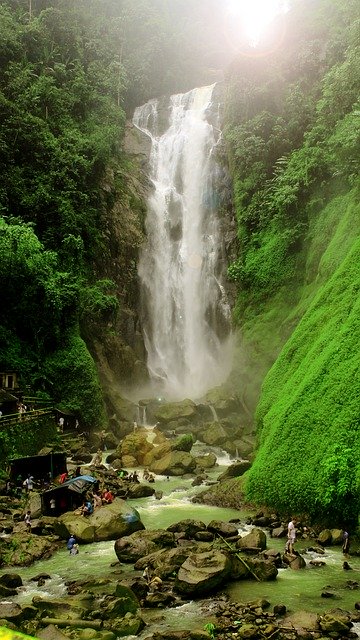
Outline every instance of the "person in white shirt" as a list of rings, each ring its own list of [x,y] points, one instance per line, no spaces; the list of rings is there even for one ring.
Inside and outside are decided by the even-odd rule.
[[[293,546],[296,540],[296,530],[295,526],[296,522],[295,518],[293,517],[288,524],[288,534],[287,541],[285,549],[285,552],[291,554],[289,555],[294,555],[294,553]]]

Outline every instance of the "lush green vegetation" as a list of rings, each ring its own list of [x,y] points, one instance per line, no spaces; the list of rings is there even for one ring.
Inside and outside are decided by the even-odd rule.
[[[360,127],[358,91],[360,78],[358,69],[360,12],[359,3],[319,2],[295,2],[286,19],[287,29],[283,44],[276,51],[247,63],[241,60],[234,64],[229,76],[227,132],[232,168],[240,250],[239,257],[229,268],[229,275],[240,288],[234,317],[242,326],[247,356],[259,383],[266,369],[275,361],[263,384],[257,415],[259,451],[248,478],[247,495],[252,500],[286,512],[295,511],[308,513],[314,518],[342,522],[355,520],[360,510],[359,495],[359,356],[357,346],[359,333],[357,293],[360,285],[359,250],[360,212],[359,199]],[[256,380],[248,395],[255,395]]]
[[[125,113],[151,97],[192,88],[196,84],[209,81],[209,68],[227,55],[218,26],[219,9],[215,0],[203,0],[191,4],[177,0],[47,0],[0,0],[0,276],[1,298],[0,321],[0,369],[18,370],[22,387],[28,386],[52,399],[58,406],[76,412],[84,426],[100,427],[105,421],[103,398],[93,357],[99,342],[130,372],[136,357],[120,335],[137,306],[136,264],[138,248],[143,238],[144,203],[136,189],[140,184],[137,167],[124,153]]]

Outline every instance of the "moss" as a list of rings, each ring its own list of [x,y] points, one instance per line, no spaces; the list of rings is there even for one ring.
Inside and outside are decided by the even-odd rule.
[[[45,369],[49,378],[57,381],[53,395],[55,400],[61,402],[60,407],[80,414],[85,425],[100,427],[105,425],[105,414],[101,390],[95,364],[87,348],[85,343],[79,335],[73,334],[69,338],[65,346],[48,357],[45,363]]]
[[[314,239],[309,254],[308,264],[314,264],[314,254],[318,254],[318,292],[265,379],[257,414],[260,448],[255,462],[248,475],[247,494],[249,499],[283,510],[305,511],[318,518],[340,521],[356,517],[360,508],[359,496],[360,412],[360,356],[358,350],[360,335],[359,315],[360,309],[360,241],[355,235],[360,208],[352,195],[334,201],[323,211],[314,227]],[[322,241],[329,243],[321,256],[318,239],[319,224],[325,225],[327,233],[332,228],[332,236],[325,234]],[[332,226],[337,214],[338,226]],[[345,209],[346,216],[339,215]],[[333,270],[333,275],[326,280]]]

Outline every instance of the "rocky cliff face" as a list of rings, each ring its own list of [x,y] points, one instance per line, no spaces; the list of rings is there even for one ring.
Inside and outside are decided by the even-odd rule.
[[[148,147],[147,140],[141,138],[129,122],[124,143],[124,155],[117,166],[109,167],[103,182],[101,210],[104,247],[93,264],[95,279],[109,279],[115,283],[113,293],[118,297],[119,307],[115,314],[105,314],[100,322],[94,322],[89,318],[84,321],[82,330],[89,349],[96,363],[103,392],[108,415],[123,417],[124,411],[124,402],[119,389],[144,382],[147,377],[144,347],[138,317],[138,292],[137,263],[139,249],[144,239],[145,200],[150,187],[146,174]],[[129,419],[129,412],[126,408],[125,413]]]

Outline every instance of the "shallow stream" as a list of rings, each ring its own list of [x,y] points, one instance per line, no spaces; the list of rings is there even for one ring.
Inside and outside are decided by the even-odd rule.
[[[230,583],[223,591],[234,601],[246,602],[258,598],[267,598],[273,606],[282,602],[291,611],[304,610],[319,613],[335,607],[352,610],[356,601],[360,599],[360,590],[349,588],[349,581],[360,581],[360,557],[347,558],[352,570],[344,571],[342,567],[344,559],[340,547],[327,548],[324,555],[306,551],[306,547],[312,545],[313,541],[298,540],[296,548],[305,558],[308,567],[302,570],[281,569],[275,582],[260,583],[250,580]],[[66,582],[89,577],[106,577],[114,573],[119,580],[119,570],[125,574],[134,570],[132,565],[119,565],[114,550],[114,541],[83,545],[78,556],[70,556],[64,547],[47,560],[39,561],[30,567],[13,570],[22,576],[24,585],[15,599],[21,603],[30,602],[34,595],[57,598],[66,594]],[[149,529],[166,528],[171,524],[187,518],[197,519],[207,523],[214,519],[227,520],[238,518],[243,522],[250,513],[224,508],[220,508],[191,503],[190,498],[204,487],[191,487],[192,479],[168,478],[156,476],[155,489],[164,492],[161,501],[152,497],[128,502],[138,509],[145,527]],[[149,611],[145,615],[146,622],[156,621],[157,628],[184,628],[184,615],[186,615],[186,627],[203,625],[211,619],[211,600],[196,602],[190,602],[174,609]],[[29,579],[40,573],[48,573],[51,577],[42,588]],[[268,538],[268,547],[283,551],[285,541]],[[322,567],[314,567],[308,563],[313,559],[321,559],[327,564]],[[210,473],[215,479],[225,467],[221,465]],[[320,595],[326,591],[335,595],[332,599],[326,599]],[[240,532],[246,533],[250,528],[244,524],[239,527]],[[221,459],[222,464],[228,464],[228,459]]]

